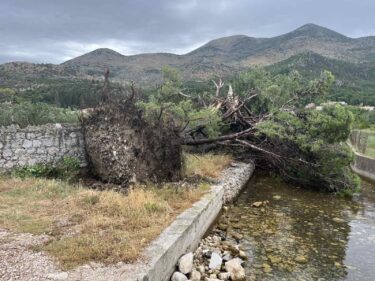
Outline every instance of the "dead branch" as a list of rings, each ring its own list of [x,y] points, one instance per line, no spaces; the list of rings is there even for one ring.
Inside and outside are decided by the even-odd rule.
[[[245,130],[237,133],[225,135],[220,137],[208,139],[189,140],[185,140],[184,143],[186,145],[196,145],[212,143],[222,141],[230,140],[234,140],[240,137],[243,137],[254,132],[254,128],[249,128]]]
[[[220,78],[218,82],[218,84],[216,81],[212,80],[212,81],[214,84],[216,88],[216,91],[215,96],[218,97],[219,97],[221,88],[225,85],[224,84],[221,78]]]
[[[185,94],[184,93],[180,91],[178,94],[184,97],[189,98],[193,98],[189,95]]]

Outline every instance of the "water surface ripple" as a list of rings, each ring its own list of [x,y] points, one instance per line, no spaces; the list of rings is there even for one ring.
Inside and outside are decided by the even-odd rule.
[[[366,182],[362,182],[362,191],[352,199],[339,198],[332,195],[303,189],[277,181],[271,177],[259,175],[255,175],[239,198],[230,208],[228,212],[224,213],[218,222],[218,228],[224,228],[228,232],[235,232],[244,236],[241,242],[251,258],[246,264],[246,271],[251,280],[344,280],[375,281],[375,186]],[[253,202],[264,202],[258,207],[254,207]]]

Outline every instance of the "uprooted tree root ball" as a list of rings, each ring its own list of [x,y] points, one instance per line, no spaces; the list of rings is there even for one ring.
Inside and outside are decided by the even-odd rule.
[[[87,154],[90,162],[93,173],[103,181],[126,185],[133,182],[141,181],[150,181],[155,182],[180,180],[181,174],[181,142],[177,128],[171,119],[159,118],[152,120],[146,120],[143,116],[142,111],[135,105],[131,99],[113,102],[107,102],[95,108],[89,115],[82,119],[85,132]]]

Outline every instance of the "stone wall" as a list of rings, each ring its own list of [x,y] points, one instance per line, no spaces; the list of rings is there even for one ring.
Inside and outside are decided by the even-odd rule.
[[[18,126],[0,127],[0,170],[10,170],[17,167],[25,166],[40,163],[54,163],[66,156],[76,157],[80,159],[81,166],[87,166],[84,138],[81,125],[63,124],[49,124],[41,126],[31,126],[24,128],[19,128]]]

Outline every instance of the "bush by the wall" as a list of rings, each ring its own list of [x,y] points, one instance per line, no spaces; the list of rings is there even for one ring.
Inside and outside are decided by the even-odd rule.
[[[80,169],[80,162],[78,158],[72,157],[65,157],[59,161],[55,165],[47,164],[37,164],[29,166],[22,167],[17,169],[13,171],[13,175],[17,177],[24,178],[30,177],[43,178],[55,178],[70,181],[77,177]]]

